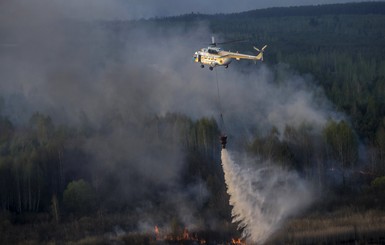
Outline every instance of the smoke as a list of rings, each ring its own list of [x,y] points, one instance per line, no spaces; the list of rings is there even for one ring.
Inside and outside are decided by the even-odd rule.
[[[312,193],[308,183],[304,181],[295,173],[267,164],[260,163],[256,166],[247,165],[239,165],[234,162],[226,149],[223,149],[221,155],[224,174],[227,187],[227,191],[230,196],[230,205],[233,206],[232,212],[233,222],[238,224],[238,228],[243,230],[242,234],[244,238],[247,238],[258,244],[263,243],[270,237],[270,235],[280,227],[286,218],[299,212],[309,205],[312,199]]]
[[[156,136],[156,129],[147,127],[149,118],[161,117],[170,112],[181,113],[193,119],[204,117],[218,117],[220,110],[218,102],[216,79],[219,81],[222,107],[231,146],[235,141],[248,139],[254,136],[256,132],[263,133],[275,126],[282,133],[286,125],[296,126],[306,123],[313,125],[315,130],[320,129],[329,118],[340,117],[333,110],[320,89],[314,86],[311,78],[300,76],[283,65],[269,66],[260,63],[246,68],[246,72],[239,69],[233,64],[226,70],[221,67],[212,72],[192,62],[193,53],[208,44],[212,35],[206,23],[196,23],[187,28],[184,24],[176,24],[169,28],[155,22],[148,23],[134,22],[101,22],[88,20],[103,19],[121,5],[107,4],[106,12],[100,13],[94,9],[101,1],[95,1],[90,11],[83,1],[70,1],[66,4],[59,1],[5,1],[0,4],[0,43],[8,45],[0,45],[0,95],[5,101],[0,113],[10,118],[16,124],[26,124],[33,112],[38,111],[48,115],[58,124],[66,124],[78,127],[85,121],[98,129],[106,129],[107,134],[88,138],[83,147],[90,156],[95,165],[93,174],[101,179],[106,178],[112,173],[117,174],[110,178],[116,183],[106,200],[148,200],[153,194],[154,186],[170,190],[183,206],[178,209],[177,214],[192,209],[188,192],[195,193],[196,189],[193,185],[186,190],[179,186],[180,174],[185,164],[184,157],[177,142],[160,140]],[[256,179],[239,168],[231,181],[237,184],[243,178],[257,184],[264,180],[267,185],[257,192],[268,200],[283,200],[269,192],[275,188],[276,180],[283,183],[282,188],[287,188],[287,183],[296,181],[295,174],[271,168],[272,180]],[[249,229],[254,229],[256,217],[266,219],[266,227],[258,238],[267,236],[294,209],[291,204],[281,210],[273,205],[274,217],[252,212],[255,218],[247,221]],[[182,220],[194,222],[194,217],[182,217]],[[255,176],[262,175],[263,169],[256,169]],[[203,203],[208,194],[204,194],[198,204]],[[246,197],[241,203],[253,202]],[[267,48],[264,59],[270,59]],[[245,194],[255,195],[249,190],[245,190]],[[229,161],[229,168],[236,166]],[[172,196],[167,194],[162,198],[166,199]]]
[[[313,85],[310,78],[300,76],[283,66],[268,67],[260,63],[247,69],[247,72],[239,71],[232,63],[227,71],[221,67],[217,68],[218,76],[207,69],[200,69],[198,65],[192,62],[192,53],[210,43],[211,32],[205,23],[196,24],[187,29],[183,24],[176,24],[171,29],[157,24],[144,25],[126,22],[114,22],[104,25],[97,22],[85,22],[63,13],[57,5],[41,0],[34,3],[14,1],[2,5],[4,13],[0,23],[1,37],[7,37],[0,42],[15,43],[14,47],[0,47],[1,93],[5,99],[5,107],[3,113],[12,117],[16,121],[27,121],[32,112],[38,110],[49,114],[58,122],[78,123],[81,116],[85,116],[89,121],[99,126],[108,116],[119,114],[126,120],[139,125],[147,115],[163,115],[170,111],[185,114],[195,119],[205,116],[217,116],[219,109],[217,98],[216,79],[219,79],[220,90],[225,119],[229,122],[229,129],[235,133],[255,127],[262,131],[275,125],[281,132],[286,124],[296,126],[304,122],[320,127],[329,117],[337,117],[319,89]],[[24,108],[19,114],[9,108]],[[86,12],[82,5],[78,5],[76,10]],[[269,59],[268,48],[265,55]]]

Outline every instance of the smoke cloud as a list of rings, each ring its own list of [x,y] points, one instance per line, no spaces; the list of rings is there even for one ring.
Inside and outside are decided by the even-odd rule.
[[[11,118],[14,123],[25,124],[34,111],[39,111],[51,116],[56,123],[78,125],[86,121],[98,128],[108,128],[108,136],[90,138],[85,144],[85,149],[98,164],[95,172],[106,174],[122,166],[121,176],[113,176],[121,187],[122,198],[129,200],[134,197],[150,195],[146,187],[160,185],[178,193],[178,198],[186,199],[185,190],[179,188],[179,174],[184,165],[183,156],[177,144],[166,145],[154,140],[150,130],[142,125],[150,118],[172,112],[182,113],[194,119],[205,117],[218,117],[220,110],[217,95],[216,79],[220,85],[221,103],[230,140],[238,141],[247,140],[256,132],[263,133],[275,126],[282,133],[286,125],[298,126],[305,122],[320,130],[328,119],[338,117],[319,89],[313,86],[310,78],[302,77],[281,65],[269,66],[260,63],[246,68],[246,72],[230,65],[229,69],[218,68],[214,73],[192,62],[192,53],[210,43],[211,32],[204,23],[194,25],[187,30],[184,26],[168,28],[156,24],[135,26],[135,22],[99,22],[90,20],[118,9],[122,3],[116,1],[106,4],[105,12],[99,13],[91,7],[91,14],[85,10],[91,5],[96,7],[103,1],[80,1],[78,6],[74,1],[38,1],[3,1],[0,5],[0,95],[4,101],[0,113]],[[259,185],[263,179],[268,185],[263,189],[253,188],[246,190],[249,195],[263,195],[251,202],[256,202],[263,198],[270,202],[283,201],[271,193],[279,182],[278,192],[284,191],[292,182],[297,183],[295,175],[282,170],[261,168],[254,171],[257,177],[252,177],[241,169],[231,170],[240,175],[225,178],[234,182],[238,178],[250,178],[249,183]],[[272,206],[273,220],[263,214],[264,202],[259,204],[260,210],[254,210],[250,222],[259,217],[266,221],[268,226],[253,240],[263,240],[286,215],[292,213],[296,202],[283,206]],[[245,217],[244,210],[237,213],[240,222]],[[272,180],[267,180],[264,174],[273,171]],[[233,163],[228,159],[228,168],[237,168]],[[296,194],[302,187],[296,184],[293,190]],[[182,220],[193,220],[193,217],[186,217]],[[112,117],[114,124],[107,124]],[[249,196],[243,202],[248,205]],[[269,59],[267,48],[265,58]],[[186,204],[184,209],[192,209]],[[251,230],[245,231],[253,235]]]

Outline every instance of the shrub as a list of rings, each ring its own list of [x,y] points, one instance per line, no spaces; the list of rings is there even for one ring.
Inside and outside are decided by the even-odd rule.
[[[95,210],[96,204],[95,206],[96,197],[95,192],[91,185],[87,182],[82,179],[81,180],[75,181],[70,182],[67,187],[63,194],[63,203],[67,211],[78,215],[81,214],[88,214]]]
[[[374,179],[371,183],[371,186],[376,189],[384,189],[385,185],[385,176],[380,176],[382,177],[378,177]]]

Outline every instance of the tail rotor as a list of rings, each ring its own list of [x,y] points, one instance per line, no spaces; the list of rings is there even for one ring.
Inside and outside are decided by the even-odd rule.
[[[267,47],[267,45],[264,46],[260,49],[259,49],[255,47],[253,47],[255,50],[259,52],[259,54],[258,54],[256,59],[259,60],[263,61],[263,54],[265,50]]]

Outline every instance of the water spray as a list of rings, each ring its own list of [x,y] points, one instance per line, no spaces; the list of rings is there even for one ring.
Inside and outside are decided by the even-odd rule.
[[[259,163],[258,165],[239,165],[234,162],[228,153],[227,149],[223,148],[221,153],[222,165],[227,188],[227,192],[230,196],[229,204],[232,206],[232,222],[238,224],[238,229],[242,231],[242,238],[247,239],[255,243],[262,244],[276,231],[280,228],[283,223],[289,216],[297,213],[310,204],[312,197],[310,189],[302,179],[294,172],[290,171],[268,164]]]

